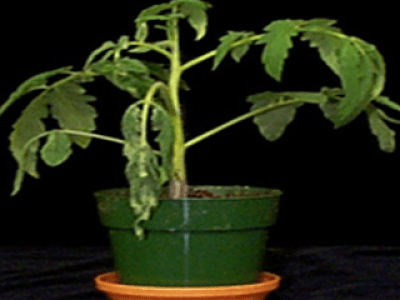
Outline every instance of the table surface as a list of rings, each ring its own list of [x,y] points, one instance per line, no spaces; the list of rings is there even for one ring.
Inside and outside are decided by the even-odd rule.
[[[272,248],[267,249],[269,259],[265,262],[264,269],[281,275],[283,279],[280,289],[270,296],[267,300],[287,300],[291,299],[302,300],[342,300],[349,299],[354,300],[375,299],[400,300],[400,247],[362,246],[335,246],[328,247]],[[60,246],[2,246],[0,250],[0,300],[77,300],[81,299],[92,300],[106,300],[105,296],[94,288],[93,279],[97,274],[114,270],[111,253],[107,247],[86,246],[82,247]]]

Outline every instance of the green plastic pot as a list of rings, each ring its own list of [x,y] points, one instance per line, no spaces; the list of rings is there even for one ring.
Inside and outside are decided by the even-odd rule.
[[[135,217],[129,205],[128,189],[117,189],[101,191],[95,194],[102,224],[108,228],[116,268],[122,284],[152,286],[215,286],[248,284],[256,282],[263,262],[269,227],[274,224],[277,217],[279,200],[281,194],[279,190],[233,186],[228,187],[200,186],[193,189],[210,191],[215,196],[208,198],[162,199],[159,206],[154,212],[152,218],[144,224],[146,235],[145,240],[139,240],[134,233],[133,226]]]

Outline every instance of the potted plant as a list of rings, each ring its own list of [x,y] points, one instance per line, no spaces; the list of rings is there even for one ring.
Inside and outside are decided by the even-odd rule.
[[[367,115],[371,131],[377,138],[381,150],[392,153],[395,148],[394,132],[386,123],[399,123],[383,111],[383,107],[400,111],[400,106],[382,94],[385,81],[385,61],[375,46],[359,38],[346,35],[330,19],[292,20],[288,19],[275,21],[266,26],[261,33],[229,31],[220,40],[215,49],[187,61],[182,60],[180,22],[187,22],[193,28],[196,40],[202,40],[208,29],[207,11],[212,5],[201,0],[174,0],[144,9],[136,19],[136,31],[134,36],[122,36],[116,41],[107,41],[90,54],[82,70],[75,71],[70,67],[63,67],[33,76],[18,87],[0,108],[0,115],[22,97],[36,94],[14,124],[10,137],[10,149],[18,165],[12,195],[17,194],[26,175],[38,177],[37,164],[40,157],[48,166],[59,166],[71,156],[73,147],[87,148],[93,138],[122,145],[122,154],[127,160],[125,172],[129,188],[96,192],[102,224],[109,227],[120,283],[116,283],[115,274],[107,274],[100,278],[99,284],[106,280],[109,287],[117,286],[129,293],[146,297],[136,290],[132,291],[135,285],[146,286],[248,286],[257,281],[261,261],[269,227],[275,222],[281,192],[277,190],[240,186],[190,186],[187,181],[185,157],[187,149],[232,126],[246,120],[252,119],[268,142],[278,140],[294,118],[298,108],[306,104],[317,105],[336,128],[345,126],[363,113]],[[186,71],[211,59],[213,72],[230,55],[237,63],[253,48],[261,48],[261,65],[269,76],[280,82],[286,59],[296,37],[316,49],[324,63],[340,78],[341,87],[324,87],[319,91],[283,92],[257,91],[246,99],[251,105],[250,111],[196,137],[185,140],[180,97],[181,90],[189,90],[189,84],[183,80]],[[95,133],[97,112],[92,104],[97,98],[86,93],[85,85],[99,77],[104,78],[119,89],[129,94],[133,99],[120,120],[123,139]],[[275,275],[264,273],[261,277],[262,284],[277,286],[279,280]],[[43,120],[51,118],[58,124],[55,128],[48,128]],[[152,40],[151,35],[156,29],[164,37],[160,40]],[[161,293],[179,291],[173,288],[161,288]],[[194,292],[205,293],[202,288],[192,288],[192,296]],[[146,60],[148,54],[152,59],[156,53],[161,60]],[[223,292],[218,288],[210,288],[214,292]]]

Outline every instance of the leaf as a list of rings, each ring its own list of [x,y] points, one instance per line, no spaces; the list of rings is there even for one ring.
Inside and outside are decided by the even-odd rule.
[[[116,61],[116,67],[119,71],[123,71],[130,72],[138,74],[149,74],[149,70],[147,67],[144,63],[137,59],[132,59],[125,57]]]
[[[239,46],[232,49],[231,52],[231,57],[238,63],[239,63],[244,55],[248,52],[250,48],[250,44],[245,44],[240,46]]]
[[[141,131],[141,109],[137,106],[131,105],[124,114],[121,125],[123,134],[127,142],[123,151],[128,160],[125,171],[126,176],[130,186],[130,205],[137,217],[133,226],[137,236],[143,240],[144,234],[144,230],[140,224],[150,218],[151,209],[157,206],[161,191],[161,186],[160,181],[161,175],[161,168],[155,152],[147,143],[143,144],[141,137],[143,133]],[[155,126],[161,125],[156,122]]]
[[[281,80],[284,64],[289,55],[289,50],[294,46],[291,39],[299,34],[297,26],[298,21],[288,20],[280,20],[273,22],[263,29],[267,32],[260,39],[257,44],[266,44],[262,56],[262,62],[265,66],[266,72],[277,81]]]
[[[280,138],[283,134],[286,128],[294,119],[296,113],[296,109],[302,104],[297,104],[295,105],[289,105],[276,108],[268,111],[262,114],[258,115],[254,118],[254,122],[259,128],[261,134],[269,141],[274,141]],[[264,93],[257,94],[248,97],[247,101],[253,103],[253,106],[251,107],[251,111],[276,105],[278,102],[283,101],[284,96],[278,93],[266,92]]]
[[[9,97],[6,101],[5,104],[0,107],[0,115],[11,105],[16,101],[27,94],[33,91],[47,88],[47,80],[52,77],[57,75],[68,74],[72,67],[68,66],[53,70],[44,72],[34,76],[28,79],[19,86]]]
[[[308,21],[306,26],[302,26],[302,30],[305,31],[302,36],[301,40],[305,41],[308,40],[310,41],[310,46],[318,49],[321,58],[331,69],[336,75],[339,75],[339,54],[340,50],[343,45],[343,40],[334,33],[340,33],[340,29],[332,26],[337,22],[335,20],[323,19],[313,19],[315,20]]]
[[[97,62],[92,65],[92,69],[96,72],[103,76],[109,81],[116,86],[122,90],[129,92],[133,97],[139,98],[143,98],[150,87],[155,81],[146,73],[151,71],[147,67],[135,68],[130,68],[129,65],[133,67],[133,64],[121,62],[118,60],[116,61],[103,61]]]
[[[97,115],[96,111],[93,106],[89,105],[88,102],[92,102],[96,100],[95,96],[85,95],[86,90],[76,82],[69,82],[56,87],[44,96],[43,97],[43,101],[48,105],[50,105],[51,116],[58,121],[60,128],[65,129],[91,132],[96,129],[95,119]],[[81,136],[71,136],[72,141],[83,148],[87,148],[91,140],[90,138]]]
[[[334,121],[336,128],[346,125],[360,114],[372,100],[372,93],[374,89],[374,66],[369,57],[362,53],[357,45],[348,40],[340,50],[339,59],[339,74],[345,94],[343,101],[340,102],[337,108],[337,117]]]
[[[154,5],[148,8],[141,11],[141,12],[136,19],[135,22],[140,24],[147,20],[146,18],[153,16],[156,16],[162,12],[163,12],[172,8],[173,7],[172,4],[168,3],[164,4]]]
[[[100,47],[96,49],[90,54],[85,63],[84,68],[86,70],[95,59],[98,55],[107,50],[114,49],[116,48],[116,44],[114,42],[110,41],[105,41]],[[113,50],[112,52],[114,52]]]
[[[170,175],[172,168],[172,162],[174,134],[172,123],[169,115],[164,109],[160,107],[153,108],[152,121],[152,127],[153,131],[157,131],[159,133],[155,140],[160,146],[160,152],[162,159],[162,163],[161,167],[163,170],[162,175],[160,179],[160,184],[163,184],[169,180],[170,180]]]
[[[188,21],[191,26],[197,33],[195,40],[200,40],[205,36],[207,28],[208,22],[208,18],[205,10],[212,6],[205,2],[190,0],[192,1],[185,0],[187,1],[175,1],[175,3],[181,3],[179,9],[182,13],[188,17]]]
[[[370,104],[366,110],[371,131],[377,138],[379,143],[380,149],[385,152],[391,153],[395,151],[396,142],[395,141],[395,131],[389,128],[380,115],[380,110]]]
[[[24,110],[18,120],[14,123],[10,138],[10,151],[17,162],[19,169],[36,178],[40,177],[36,169],[38,157],[37,156],[37,152],[40,146],[40,141],[35,141],[27,145],[31,140],[33,138],[45,132],[46,129],[42,119],[46,118],[49,114],[49,110],[38,95]]]
[[[53,167],[61,164],[67,160],[72,153],[71,145],[72,145],[70,138],[66,135],[57,131],[53,131],[48,137],[46,144],[42,148],[40,152],[42,160],[48,165]]]
[[[225,57],[231,50],[236,52],[232,53],[232,57],[237,61],[246,53],[251,42],[235,47],[232,47],[234,43],[246,38],[253,33],[243,32],[228,31],[228,34],[220,38],[220,44],[216,50],[217,52],[215,56],[213,65],[212,70],[215,70],[220,64]]]

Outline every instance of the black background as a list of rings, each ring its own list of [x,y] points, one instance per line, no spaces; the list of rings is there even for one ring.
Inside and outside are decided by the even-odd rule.
[[[273,232],[271,245],[279,246],[352,244],[357,245],[399,245],[397,203],[399,198],[397,171],[400,164],[400,151],[390,155],[379,151],[375,137],[370,134],[365,116],[361,116],[353,123],[335,132],[316,107],[303,107],[299,111],[294,123],[289,126],[283,138],[274,143],[265,141],[251,121],[244,122],[190,149],[187,156],[188,176],[191,184],[242,185],[274,187],[284,190],[279,221]],[[119,146],[95,140],[87,151],[76,149],[74,156],[62,166],[52,169],[40,164],[41,180],[27,179],[20,194],[11,198],[12,183],[16,165],[8,151],[8,135],[12,124],[26,102],[26,97],[0,118],[0,245],[42,245],[46,244],[67,245],[107,245],[107,235],[99,222],[92,193],[96,190],[126,185],[123,171],[125,162]],[[14,2],[1,10],[1,59],[2,83],[0,89],[0,102],[5,101],[9,94],[24,80],[37,73],[72,64],[77,70],[82,66],[88,54],[106,40],[117,40],[120,35],[134,33],[133,19],[140,10],[159,1],[115,1],[106,5],[97,4],[92,6],[69,2],[65,4],[28,3],[23,5]],[[260,48],[254,47],[239,66],[228,57],[215,72],[210,72],[211,61],[188,71],[185,78],[193,90],[182,93],[188,139],[249,110],[249,106],[245,101],[246,96],[267,90],[304,90],[317,91],[322,86],[337,86],[339,82],[319,59],[316,52],[297,40],[288,60],[282,83],[276,83],[266,75],[259,61]],[[370,6],[347,6],[346,2],[332,4],[308,2],[293,4],[283,1],[267,6],[252,0],[241,3],[226,1],[211,1],[215,7],[210,11],[209,34],[201,42],[194,42],[194,33],[188,26],[183,28],[185,59],[191,59],[218,46],[218,38],[228,30],[261,32],[267,24],[276,19],[325,17],[336,19],[347,34],[358,36],[376,45],[386,58],[388,79],[385,94],[398,101],[397,72],[399,65],[397,38],[398,28],[395,3]],[[100,114],[97,132],[120,137],[119,120],[130,100],[123,92],[115,92],[112,86],[101,80],[90,88],[99,97],[96,106]]]

